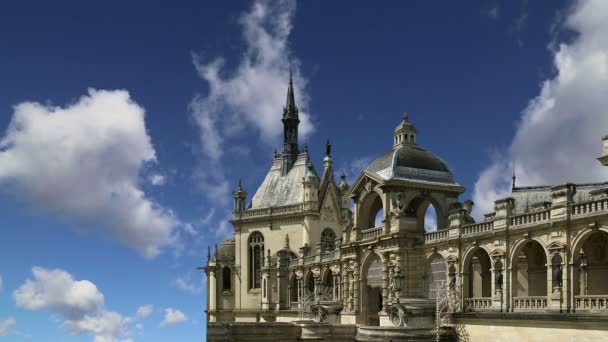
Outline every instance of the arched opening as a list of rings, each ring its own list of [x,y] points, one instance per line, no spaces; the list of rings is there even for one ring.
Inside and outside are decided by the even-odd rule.
[[[383,264],[379,256],[375,254],[372,254],[366,263],[363,274],[362,294],[361,298],[362,302],[362,312],[366,316],[365,319],[367,325],[379,326],[379,312],[382,311],[382,276]]]
[[[222,270],[222,290],[225,291],[230,291],[231,289],[231,271],[229,267],[228,266],[224,266]]]
[[[466,264],[465,274],[468,278],[467,295],[468,298],[491,298],[491,261],[489,255],[483,248],[477,248],[474,252],[467,265]]]
[[[263,258],[264,248],[264,238],[261,233],[256,231],[251,234],[249,238],[249,288],[253,289],[256,288],[260,288],[261,284],[261,270]]]
[[[334,279],[333,272],[329,268],[325,273],[322,281],[323,291],[322,300],[326,300],[328,301],[335,300],[334,295]]]
[[[321,251],[322,253],[334,251],[336,246],[335,244],[336,240],[336,235],[333,229],[331,228],[326,228],[322,231],[321,236]]]
[[[432,232],[437,230],[437,212],[435,208],[432,204],[429,204],[426,210],[424,217],[424,222],[423,224],[425,232]]]
[[[379,195],[375,191],[367,194],[360,205],[358,212],[358,226],[362,229],[372,228],[382,226],[382,221],[384,217],[384,210],[382,201]]]
[[[543,309],[547,306],[547,257],[543,246],[538,242],[534,240],[529,240],[514,252],[514,260],[512,260],[513,269],[512,273],[514,309],[518,310]]]
[[[427,280],[426,282],[427,286],[427,297],[431,299],[436,299],[438,292],[442,288],[446,286],[446,263],[443,257],[439,253],[434,253],[429,259],[427,266],[426,276]]]
[[[590,234],[582,244],[580,251],[576,250],[574,252],[576,257],[575,262],[575,287],[576,301],[576,309],[592,309],[594,301],[597,303],[597,298],[601,297],[605,298],[608,294],[608,254],[608,234],[602,231],[597,231]]]
[[[441,215],[442,215],[440,207],[434,201],[430,195],[416,197],[410,201],[406,210],[406,214],[416,218],[416,226],[418,231],[425,232],[435,231],[442,228],[443,221],[441,219]]]
[[[290,308],[297,308],[297,304],[299,300],[298,295],[298,282],[297,278],[295,274],[292,274],[289,285],[289,294]]]
[[[314,299],[314,285],[315,281],[312,272],[308,272],[306,277],[305,279],[304,292],[304,296],[305,298],[309,298],[313,297]]]

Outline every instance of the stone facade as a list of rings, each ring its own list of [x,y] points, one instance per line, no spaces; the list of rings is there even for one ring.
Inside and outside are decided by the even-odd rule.
[[[297,140],[298,112],[290,79],[286,106],[283,111],[285,138],[283,154],[276,152],[267,175],[247,207],[247,193],[240,184],[234,192],[233,237],[216,247],[205,268],[208,282],[207,300],[208,338],[219,341],[222,329],[255,323],[273,324],[302,333],[304,318],[334,327],[359,325],[359,340],[374,340],[373,334],[397,336],[414,332],[426,337],[436,325],[437,298],[444,298],[450,303],[445,310],[458,313],[459,320],[473,314],[471,329],[484,336],[480,324],[496,325],[496,321],[517,322],[516,315],[589,315],[602,325],[608,312],[608,183],[580,184],[563,184],[551,186],[516,187],[514,181],[511,196],[495,200],[495,212],[487,214],[481,223],[471,217],[472,201],[458,201],[465,189],[457,183],[445,162],[417,145],[417,130],[406,115],[393,132],[393,147],[364,169],[351,187],[343,177],[336,184],[331,157],[331,144],[327,143],[321,178],[317,173],[306,147],[300,152]],[[424,214],[431,205],[437,213],[437,231],[425,232]],[[603,153],[598,159],[605,164],[608,153],[608,140],[605,136]],[[323,331],[323,325],[315,325],[314,331]]]

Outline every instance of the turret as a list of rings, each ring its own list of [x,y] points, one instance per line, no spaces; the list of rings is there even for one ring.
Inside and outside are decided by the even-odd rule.
[[[240,178],[238,184],[238,185],[234,192],[233,193],[234,203],[234,207],[233,211],[238,212],[242,211],[246,209],[246,202],[247,192],[243,190],[242,186],[242,182]]]
[[[407,114],[403,114],[403,119],[401,123],[395,128],[393,136],[394,138],[394,148],[407,144],[412,145],[416,145],[416,139],[417,131],[413,124],[409,122]]]
[[[312,162],[308,160],[306,165],[307,169],[303,178],[304,196],[304,206],[305,210],[316,210],[318,207],[318,201],[319,181],[318,177],[314,169]]]
[[[283,161],[282,175],[287,174],[295,162],[299,154],[298,139],[298,126],[300,122],[298,114],[298,109],[295,103],[295,99],[291,69],[290,72],[290,76],[286,104],[283,110],[283,116],[282,120],[284,127]]]
[[[347,195],[347,193],[350,187],[349,186],[346,181],[346,176],[343,172],[341,175],[341,180],[339,184],[338,183],[338,188],[340,195],[340,199],[341,203],[340,204],[342,209],[350,209],[349,207],[349,203],[350,199]]]
[[[600,163],[605,166],[608,166],[608,135],[607,135],[602,138],[603,142],[603,151],[601,156],[597,158]]]

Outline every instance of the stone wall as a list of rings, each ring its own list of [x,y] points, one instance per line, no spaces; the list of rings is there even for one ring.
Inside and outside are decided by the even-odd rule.
[[[332,325],[324,323],[306,322],[301,322],[283,323],[248,323],[242,322],[232,323],[226,322],[208,323],[207,330],[207,342],[263,342],[270,341],[293,342],[304,340],[313,340],[339,342],[351,342],[355,341],[356,329],[356,325]]]
[[[540,342],[554,341],[567,342],[593,342],[608,341],[608,316],[569,314],[533,314],[501,313],[469,313],[465,314],[459,314],[455,316],[456,330],[460,340],[469,342],[482,341],[508,342],[517,341]]]

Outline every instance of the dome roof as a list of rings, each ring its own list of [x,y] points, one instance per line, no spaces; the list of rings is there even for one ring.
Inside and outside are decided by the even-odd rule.
[[[441,159],[432,153],[412,144],[403,144],[382,155],[372,162],[366,171],[375,173],[385,179],[400,179],[415,180],[441,183],[456,184],[450,171],[446,163]]]
[[[217,249],[217,253],[216,257],[218,261],[233,261],[235,257],[235,238],[233,237],[227,240],[226,240],[219,245]]]

